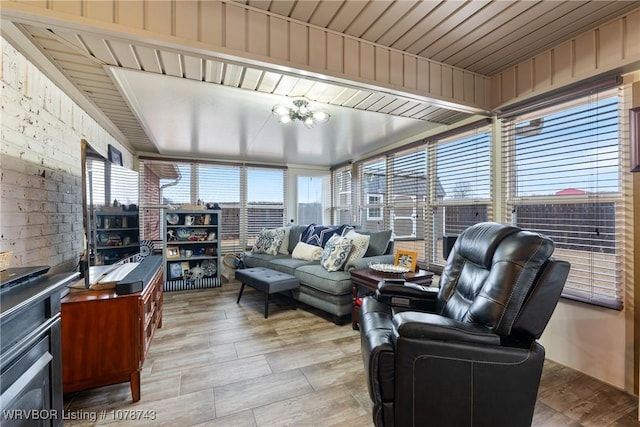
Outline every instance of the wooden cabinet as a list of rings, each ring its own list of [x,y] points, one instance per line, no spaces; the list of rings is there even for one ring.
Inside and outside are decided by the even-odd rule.
[[[63,389],[65,393],[130,381],[133,401],[140,400],[140,374],[147,351],[156,329],[162,326],[163,278],[163,270],[160,266],[141,292],[124,295],[117,295],[114,289],[102,290],[74,290],[62,300],[62,345]]]
[[[167,210],[164,215],[165,238],[164,243],[164,255],[166,272],[164,290],[171,291],[216,287],[221,285],[220,276],[220,210]]]

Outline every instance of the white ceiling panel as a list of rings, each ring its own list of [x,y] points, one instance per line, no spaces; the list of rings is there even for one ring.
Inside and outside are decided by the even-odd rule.
[[[313,103],[312,107],[324,110],[332,115],[329,121],[309,130],[297,121],[287,126],[279,124],[270,111],[275,104],[291,105],[290,98],[171,77],[113,68],[111,71],[122,92],[127,94],[129,104],[160,153],[170,155],[184,155],[194,151],[217,158],[267,162],[309,164],[326,166],[386,146],[392,136],[403,135],[407,137],[430,129],[437,125],[418,120],[324,104]],[[162,86],[162,92],[155,89]]]

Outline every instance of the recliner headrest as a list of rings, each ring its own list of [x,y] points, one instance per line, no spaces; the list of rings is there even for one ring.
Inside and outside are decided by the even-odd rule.
[[[521,230],[515,227],[497,223],[485,222],[476,224],[466,229],[458,238],[454,246],[454,251],[464,258],[486,269],[490,269],[496,248],[503,239],[512,234],[516,233]]]

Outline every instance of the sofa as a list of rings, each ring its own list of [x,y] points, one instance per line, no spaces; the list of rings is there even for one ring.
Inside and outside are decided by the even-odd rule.
[[[356,259],[350,259],[337,271],[328,271],[319,260],[298,259],[294,257],[298,252],[296,247],[309,232],[310,228],[325,229],[336,226],[319,226],[315,224],[309,225],[294,225],[282,228],[288,229],[287,238],[282,242],[281,249],[277,254],[260,253],[254,249],[243,254],[243,263],[246,268],[263,267],[293,275],[300,280],[300,288],[293,291],[293,295],[296,300],[330,314],[335,324],[343,324],[349,321],[352,309],[352,288],[350,270],[365,268],[372,263],[394,263],[394,248],[390,230],[375,232],[355,230],[359,234],[369,236],[369,242],[363,256]],[[315,244],[319,246],[326,242],[315,241]],[[344,225],[341,232],[346,230]]]

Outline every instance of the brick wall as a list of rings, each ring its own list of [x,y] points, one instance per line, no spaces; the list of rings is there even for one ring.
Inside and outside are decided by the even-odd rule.
[[[108,143],[112,144],[123,153],[123,162],[132,165],[132,155],[9,43],[1,37],[2,54],[0,66],[1,79],[0,109],[0,251],[13,251],[11,266],[50,265],[52,272],[74,270],[84,246],[80,140],[85,139],[98,151],[106,157]]]

